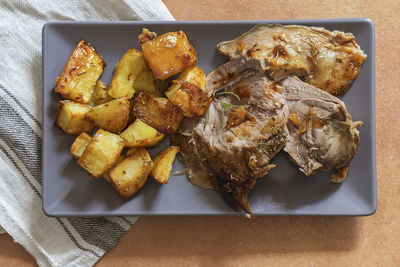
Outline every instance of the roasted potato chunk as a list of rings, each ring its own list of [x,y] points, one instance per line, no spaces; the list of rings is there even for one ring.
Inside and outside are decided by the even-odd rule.
[[[109,168],[113,166],[116,161],[117,161],[126,142],[123,138],[118,135],[99,129],[92,138],[81,156],[78,161],[78,164],[82,167],[87,170],[92,177],[97,178],[101,177]]]
[[[130,101],[128,97],[122,97],[94,107],[91,111],[89,111],[86,116],[90,119],[93,120],[96,126],[97,127],[114,133],[118,133],[123,130],[126,126],[129,120],[130,105]]]
[[[158,154],[153,160],[154,166],[150,173],[151,177],[156,181],[163,184],[167,184],[169,180],[169,178],[171,174],[172,166],[175,159],[176,155],[179,151],[179,146],[171,146],[166,149]]]
[[[78,159],[81,157],[87,146],[91,140],[91,136],[85,133],[81,133],[74,141],[70,148],[70,152],[74,157]]]
[[[100,80],[98,80],[94,89],[94,91],[92,99],[93,105],[95,106],[111,101],[113,98],[108,95],[108,91],[107,84],[103,82]]]
[[[212,98],[208,96],[205,92],[195,85],[183,80],[174,80],[172,85],[169,89],[165,94],[171,102],[174,105],[180,108],[186,117],[201,116],[206,113],[209,106],[212,101]]]
[[[101,176],[109,183],[112,183],[111,176],[110,178],[109,171],[108,171],[106,172]]]
[[[154,128],[160,132],[165,133],[172,133],[177,131],[183,118],[183,114],[181,110],[177,107],[172,104],[167,98],[156,97],[146,92],[137,92],[134,99],[133,106],[133,114],[142,121],[147,124]]]
[[[113,186],[120,195],[122,197],[126,199],[130,197],[136,193],[145,183],[153,167],[153,163],[150,156],[145,148],[138,148],[129,155],[127,156],[119,163],[110,170],[109,175]]]
[[[193,65],[198,61],[197,55],[195,50],[188,40],[186,35],[183,31],[171,32],[158,36],[154,32],[150,32],[149,30],[144,28],[139,38],[140,43],[143,54],[149,66],[157,79],[165,79],[172,76]]]
[[[136,78],[133,87],[135,91],[145,91],[152,94],[156,96],[162,96],[163,92],[163,91],[159,89],[156,85],[156,80],[153,73],[150,68],[146,65],[146,66],[139,74]]]
[[[169,79],[159,80],[161,79],[156,79],[155,83],[156,85],[157,90],[161,92],[165,92],[169,87],[170,83],[172,79],[168,78]]]
[[[57,114],[56,116],[55,123],[67,134],[80,134],[84,132],[89,133],[91,132],[94,126],[94,122],[85,116],[93,109],[88,105],[70,101],[68,100],[62,100],[64,101],[59,101]]]
[[[120,136],[127,140],[126,146],[131,147],[151,147],[156,145],[164,138],[165,134],[162,134],[152,127],[146,124],[139,119],[136,119],[127,129],[120,134]]]
[[[91,98],[96,83],[103,71],[105,64],[103,60],[89,44],[82,39],[77,45],[68,59],[60,76],[56,78],[55,87],[55,92],[62,95],[65,98],[78,102],[88,104]]]
[[[109,89],[108,93],[110,97],[117,98],[127,96],[131,99],[135,92],[133,88],[134,82],[137,77],[142,71],[146,66],[146,62],[141,52],[134,48],[129,48],[121,58],[114,70],[113,77]]]
[[[82,133],[76,138],[70,148],[70,152],[74,157],[78,159],[80,158],[87,147],[87,146],[91,140],[91,136],[85,133]],[[106,171],[102,176],[106,181],[111,183],[111,182],[108,171]],[[123,158],[123,156],[120,156],[114,165],[118,164]]]
[[[112,168],[118,165],[121,161],[125,159],[126,156],[120,155],[118,159],[110,169],[105,172],[102,176],[107,182],[112,183],[112,181],[109,173]]]
[[[204,71],[199,67],[197,66],[192,66],[188,68],[187,68],[178,76],[177,80],[183,80],[188,82],[196,86],[205,92],[206,78]]]

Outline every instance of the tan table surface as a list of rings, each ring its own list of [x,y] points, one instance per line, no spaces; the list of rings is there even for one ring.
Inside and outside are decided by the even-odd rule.
[[[245,266],[266,265],[273,266],[292,265],[301,266],[324,265],[347,266],[400,266],[400,161],[398,156],[400,152],[400,120],[396,114],[400,114],[400,74],[398,70],[400,63],[400,4],[398,0],[380,1],[311,1],[304,0],[268,1],[218,0],[194,1],[164,0],[165,3],[177,20],[254,19],[303,19],[353,17],[367,17],[372,19],[375,24],[376,34],[376,109],[377,131],[378,207],[375,215],[368,217],[258,217],[254,221],[238,217],[142,217],[137,222],[111,251],[100,260],[98,266],[129,266],[170,265],[226,266],[237,265]],[[0,235],[0,266],[31,266],[35,264],[34,259],[19,245],[15,244],[9,235]]]

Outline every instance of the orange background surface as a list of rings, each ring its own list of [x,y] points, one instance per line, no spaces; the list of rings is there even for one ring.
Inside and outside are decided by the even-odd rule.
[[[324,0],[316,1],[303,0],[269,1],[216,0],[194,1],[165,0],[164,2],[177,20],[286,19],[302,19],[364,17],[372,19],[375,24],[376,36],[376,103],[378,198],[378,208],[375,215],[368,217],[258,217],[254,220],[237,217],[141,217],[115,247],[111,250],[99,261],[98,266],[183,266],[230,266],[235,265],[246,266],[265,265],[272,266],[319,266],[323,265],[338,266],[400,266],[400,118],[400,4],[399,0],[377,1],[347,1],[343,0],[329,1]],[[19,245],[14,243],[11,237],[5,234],[0,236],[0,266],[34,266],[36,261]]]

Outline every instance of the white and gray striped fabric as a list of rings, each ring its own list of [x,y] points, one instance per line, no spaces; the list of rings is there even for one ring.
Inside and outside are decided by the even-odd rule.
[[[45,216],[42,210],[41,168],[42,126],[41,102],[42,94],[41,71],[41,32],[43,24],[48,21],[63,20],[78,20],[82,21],[93,20],[174,20],[172,16],[160,0],[64,0],[42,1],[0,0],[0,227],[0,233],[6,231],[32,255],[40,266],[91,266],[100,259],[105,252],[112,248],[138,217],[82,218],[50,218]]]

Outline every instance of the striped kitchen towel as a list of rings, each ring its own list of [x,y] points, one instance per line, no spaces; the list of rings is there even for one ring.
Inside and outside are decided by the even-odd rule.
[[[112,248],[138,217],[76,218],[50,218],[45,216],[42,210],[42,151],[42,122],[41,41],[42,25],[48,21],[61,20],[173,20],[172,16],[160,0],[60,0],[46,1],[0,0],[0,171],[0,233],[6,231],[32,255],[40,266],[91,266],[100,259],[105,252]]]

